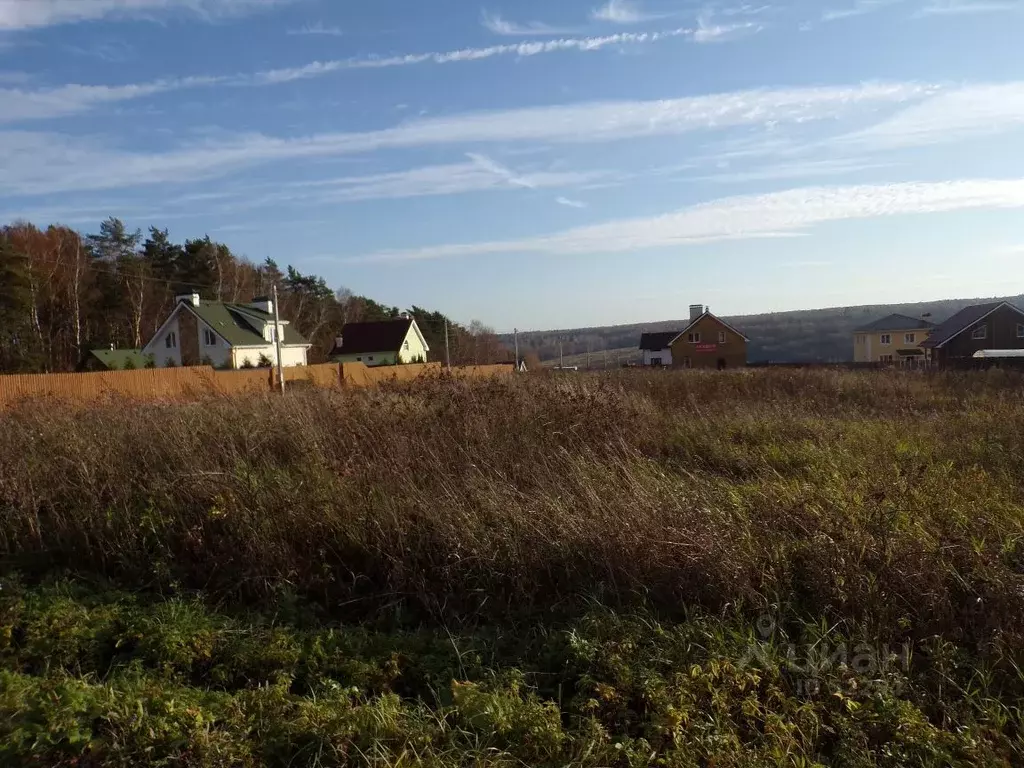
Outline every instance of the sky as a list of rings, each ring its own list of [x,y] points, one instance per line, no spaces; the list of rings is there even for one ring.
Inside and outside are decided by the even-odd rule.
[[[271,258],[391,305],[437,308],[464,323],[476,318],[501,331],[651,322],[686,317],[693,302],[725,315],[844,305],[1019,294],[1024,281],[1024,0],[558,0],[0,0],[0,220],[66,224],[88,234],[110,215],[133,227],[165,226],[176,240],[208,235],[254,261]]]

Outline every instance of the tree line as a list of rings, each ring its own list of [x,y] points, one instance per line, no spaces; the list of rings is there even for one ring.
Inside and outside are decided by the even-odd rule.
[[[56,223],[43,229],[25,221],[0,227],[0,373],[67,372],[79,366],[90,349],[111,348],[141,349],[172,311],[176,295],[196,292],[205,300],[245,303],[278,287],[281,314],[312,342],[309,363],[324,362],[344,324],[397,318],[403,311],[340,287],[333,290],[321,276],[303,274],[289,265],[282,270],[271,257],[256,265],[208,236],[179,243],[172,240],[167,229],[129,230],[120,219],[108,218],[95,234],[84,234]],[[452,365],[485,364],[512,360],[512,355],[491,330],[476,320],[467,327],[451,321],[442,313],[414,306],[407,310],[417,321],[431,349],[430,360],[444,361],[446,321]]]

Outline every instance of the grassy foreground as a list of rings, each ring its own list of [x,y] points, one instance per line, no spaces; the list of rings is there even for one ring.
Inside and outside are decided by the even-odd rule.
[[[283,399],[217,400],[181,405],[117,405],[75,413],[40,402],[0,417],[0,765],[44,766],[615,765],[1014,765],[1024,760],[1024,378],[1000,373],[939,376],[781,370],[716,374],[621,371],[602,376],[529,377],[495,382],[426,382],[374,391],[291,393]]]

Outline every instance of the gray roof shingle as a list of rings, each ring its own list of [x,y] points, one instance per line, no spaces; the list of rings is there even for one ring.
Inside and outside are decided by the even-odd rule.
[[[1022,314],[1021,310],[1008,303],[1000,301],[966,307],[938,326],[921,346],[928,348],[934,348],[942,346],[954,337],[979,321],[992,312],[1005,304]]]
[[[639,349],[647,351],[661,351],[669,348],[673,340],[679,335],[680,331],[672,331],[668,332],[643,333],[641,337]]]
[[[892,314],[856,329],[855,333],[866,333],[892,331],[903,331],[927,329],[932,329],[936,326],[929,321],[900,314]]]
[[[344,324],[341,335],[342,343],[340,347],[336,344],[330,356],[372,353],[395,352],[399,351],[413,323],[412,318],[399,318],[392,320]]]

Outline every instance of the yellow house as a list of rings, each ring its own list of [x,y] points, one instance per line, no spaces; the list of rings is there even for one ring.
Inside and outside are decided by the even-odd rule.
[[[903,367],[917,367],[927,362],[928,356],[922,345],[935,327],[932,323],[922,319],[899,314],[893,314],[854,330],[854,361],[860,363],[882,363],[896,365]]]

